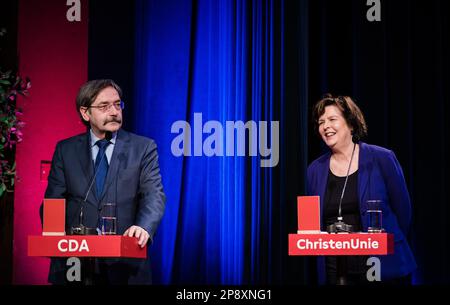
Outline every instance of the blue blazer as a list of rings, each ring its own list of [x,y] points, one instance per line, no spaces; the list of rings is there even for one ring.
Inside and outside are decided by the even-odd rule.
[[[118,132],[105,183],[103,194],[98,199],[94,183],[83,209],[83,224],[88,227],[98,227],[99,211],[102,202],[115,202],[117,207],[117,234],[121,234],[132,225],[136,225],[145,229],[150,235],[150,244],[163,215],[165,207],[165,197],[160,174],[156,144],[153,140],[130,133],[121,129]],[[86,194],[90,182],[94,174],[94,167],[90,144],[90,132],[59,141],[54,152],[45,198],[66,198],[66,233],[70,228],[79,224],[79,219],[81,204]],[[111,283],[127,284],[151,284],[151,275],[150,262],[149,258],[145,260],[137,259],[120,260],[114,259],[106,259],[101,262],[107,264],[107,277]],[[65,259],[52,259],[49,276],[49,283],[63,283],[65,278]]]
[[[407,241],[407,237],[411,221],[411,202],[401,167],[393,152],[381,147],[360,142],[358,173],[358,191],[359,205],[363,231],[367,231],[366,207],[366,201],[372,199],[380,199],[384,202],[382,207],[383,217],[383,228],[389,233],[393,233],[395,242],[394,255],[380,256],[382,281],[410,274],[416,267],[415,260]],[[330,163],[331,152],[328,152],[311,163],[307,170],[308,188],[308,195],[320,195],[321,214],[325,208],[323,208]],[[323,256],[319,261],[318,267],[319,271],[319,283],[325,283],[325,262]],[[321,230],[325,230],[323,221]]]

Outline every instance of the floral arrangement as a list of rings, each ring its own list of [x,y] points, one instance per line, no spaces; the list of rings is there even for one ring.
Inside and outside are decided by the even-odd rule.
[[[16,174],[14,156],[16,144],[22,141],[22,134],[21,130],[25,123],[20,118],[22,111],[16,107],[16,100],[18,95],[27,96],[31,83],[28,78],[24,79],[17,74],[11,71],[3,72],[0,66],[0,199],[5,192],[13,190]],[[0,34],[4,34],[3,30]]]

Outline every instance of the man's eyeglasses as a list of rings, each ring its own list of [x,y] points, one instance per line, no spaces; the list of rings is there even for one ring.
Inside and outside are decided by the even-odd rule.
[[[117,102],[104,104],[97,106],[90,106],[86,108],[94,108],[98,109],[102,112],[108,112],[111,108],[113,105],[116,110],[123,110],[125,105],[123,101],[119,101]]]

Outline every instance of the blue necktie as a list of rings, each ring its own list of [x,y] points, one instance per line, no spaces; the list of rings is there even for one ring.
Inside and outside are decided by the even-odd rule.
[[[107,156],[105,156],[106,149],[110,142],[105,139],[97,140],[96,144],[99,148],[95,162],[95,169],[97,172],[96,178],[96,182],[97,198],[100,199],[103,192],[103,188],[109,165],[108,166]]]

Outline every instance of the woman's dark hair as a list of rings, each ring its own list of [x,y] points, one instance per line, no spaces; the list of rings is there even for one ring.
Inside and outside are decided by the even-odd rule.
[[[322,99],[317,102],[313,109],[312,116],[315,130],[317,134],[319,134],[318,129],[319,125],[318,120],[324,114],[326,106],[331,106],[333,105],[339,108],[342,113],[344,118],[349,126],[352,130],[353,142],[357,143],[358,142],[367,135],[367,125],[364,118],[363,114],[360,109],[350,97],[346,96],[339,96],[335,97],[330,94],[325,94]]]
[[[122,98],[122,90],[113,80],[109,79],[99,79],[97,80],[92,80],[87,82],[83,85],[81,87],[76,98],[76,107],[80,117],[83,123],[88,127],[90,126],[89,122],[85,121],[81,115],[80,107],[90,107],[95,100],[98,94],[104,89],[108,87],[113,87],[118,93],[121,100]]]

